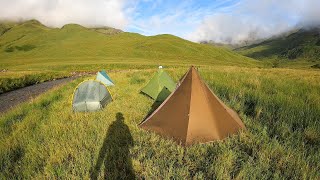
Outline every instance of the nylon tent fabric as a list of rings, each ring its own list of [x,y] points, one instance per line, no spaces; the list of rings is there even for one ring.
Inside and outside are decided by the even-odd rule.
[[[201,79],[195,68],[191,67],[187,74],[186,73],[177,89],[159,106],[150,116],[139,125],[142,129],[153,131],[161,135],[171,138],[182,145],[191,145],[195,143],[203,143],[223,139],[237,132],[242,129],[246,129],[236,112],[226,106],[210,89]]]
[[[106,85],[107,86],[114,86],[114,82],[112,80],[108,75],[105,70],[101,70],[103,71],[100,71],[97,73],[96,80],[100,81]]]
[[[174,90],[176,86],[175,82],[172,79],[163,69],[159,69],[156,73],[151,79],[145,87],[141,89],[142,90],[140,91],[149,96],[153,99],[157,101],[164,101]]]
[[[98,81],[92,80],[86,80],[78,85],[74,92],[72,106],[74,111],[77,112],[90,112],[99,110],[106,106],[106,105],[112,101],[112,97],[106,86],[102,83]]]

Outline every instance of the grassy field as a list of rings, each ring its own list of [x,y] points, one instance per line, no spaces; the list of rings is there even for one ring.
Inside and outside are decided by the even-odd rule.
[[[82,71],[97,71],[105,67],[109,70],[133,69],[147,69],[159,65],[164,65],[177,66],[194,64],[201,65],[233,65],[251,67],[264,66],[264,64],[250,58],[242,56],[227,49],[194,43],[171,35],[143,36],[139,34],[124,32],[110,28],[109,29],[101,28],[92,29],[73,24],[66,25],[60,29],[56,28],[49,28],[34,20],[20,23],[0,22],[0,71],[4,70],[9,72],[0,72],[0,93],[36,83],[70,75],[70,73]]]
[[[143,179],[320,179],[320,157],[320,71],[315,68],[310,68],[310,62],[278,62],[277,58],[270,57],[267,61],[256,61],[224,48],[190,42],[171,35],[143,36],[138,34],[122,32],[114,29],[91,29],[75,25],[67,25],[60,29],[45,27],[35,20],[22,23],[0,23],[0,93],[43,81],[69,76],[76,72],[95,72],[105,68],[117,85],[109,88],[115,100],[101,111],[92,113],[73,113],[71,108],[72,94],[75,87],[85,78],[83,77],[63,86],[54,89],[0,116],[0,179],[54,179],[99,178],[106,177],[110,179],[132,178]],[[224,102],[238,112],[246,126],[247,130],[221,141],[205,144],[198,144],[185,148],[170,140],[140,129],[137,125],[152,111],[153,101],[139,92],[156,70],[158,65],[163,65],[176,81],[186,72],[190,65],[196,65],[199,69],[201,76]]]
[[[206,179],[210,178],[225,179],[318,179],[320,175],[320,127],[319,123],[320,111],[320,72],[308,70],[268,69],[224,66],[199,67],[200,74],[219,97],[227,104],[238,112],[246,126],[247,130],[224,140],[206,144],[199,144],[184,148],[176,144],[171,140],[143,130],[137,126],[149,112],[153,103],[151,99],[139,93],[139,89],[145,85],[150,77],[155,71],[145,70],[109,73],[117,85],[109,88],[115,100],[101,111],[92,113],[73,113],[71,109],[71,101],[73,90],[83,78],[53,90],[7,113],[0,118],[0,178],[35,178],[39,179],[48,178],[94,178],[100,177],[117,178],[134,177],[140,179]],[[188,67],[175,67],[167,70],[176,81],[187,71]]]
[[[72,75],[72,74],[65,72],[42,71],[6,71],[4,72],[0,72],[0,94],[6,92],[10,91],[27,86],[40,83],[51,80],[67,77]]]

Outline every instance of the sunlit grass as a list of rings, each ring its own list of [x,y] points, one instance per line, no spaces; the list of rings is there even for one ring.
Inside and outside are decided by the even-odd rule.
[[[0,37],[0,69],[5,68],[12,70],[28,70],[26,69],[38,70],[47,69],[48,66],[53,68],[58,67],[63,68],[67,66],[71,69],[78,65],[87,65],[94,64],[98,66],[111,63],[141,65],[158,64],[179,65],[183,64],[220,65],[231,65],[255,67],[264,64],[249,58],[248,58],[225,48],[217,47],[191,42],[172,35],[143,36],[139,34],[127,32],[107,35],[88,28],[73,24],[67,25],[60,29],[56,28],[48,28],[35,21],[28,21],[13,27]],[[33,47],[27,49],[24,47]]]
[[[67,72],[57,72],[42,70],[44,71],[10,71],[0,72],[0,94],[6,92],[10,91],[27,86],[47,81],[66,77],[71,76],[71,74]]]
[[[117,113],[123,114],[124,122],[128,127],[133,140],[133,147],[129,146],[129,159],[126,163],[132,167],[136,178],[155,179],[206,179],[210,178],[223,179],[271,179],[275,178],[296,179],[318,179],[320,166],[320,126],[318,120],[320,116],[320,73],[316,71],[277,69],[244,68],[225,66],[199,67],[200,74],[216,94],[229,106],[236,110],[239,114],[246,126],[247,130],[224,140],[206,144],[199,144],[184,148],[178,145],[172,141],[141,129],[137,126],[149,112],[153,101],[139,92],[155,71],[146,70],[118,72],[110,72],[110,77],[115,81],[115,86],[110,88],[114,101],[101,111],[92,113],[73,113],[71,109],[71,101],[73,90],[84,78],[78,79],[71,83],[55,89],[7,113],[0,118],[0,177],[13,178],[89,178],[95,168],[100,157],[107,157],[110,152],[102,150],[106,140],[114,137],[107,137],[111,127],[116,121]],[[188,67],[176,67],[167,69],[169,73],[176,81],[187,71]],[[120,163],[116,161],[108,162],[104,161],[98,171],[100,178],[107,174],[106,165]],[[110,159],[127,155],[121,153]]]

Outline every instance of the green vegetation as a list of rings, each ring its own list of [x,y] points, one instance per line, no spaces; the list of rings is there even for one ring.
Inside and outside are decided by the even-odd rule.
[[[17,71],[11,72],[0,72],[0,94],[6,92],[10,91],[27,86],[55,79],[63,78],[71,75],[69,73],[59,72],[20,72],[22,71],[15,72]]]
[[[313,68],[320,69],[320,64],[316,64],[314,65],[310,66]]]
[[[107,27],[101,27],[97,28],[91,28],[98,32],[109,35],[113,35],[115,34],[122,33],[123,31],[118,29]]]
[[[0,36],[0,70],[3,69],[16,72],[35,71],[50,71],[54,73],[61,72],[63,75],[77,71],[96,71],[107,66],[107,70],[135,68],[153,68],[155,64],[175,66],[194,64],[230,65],[249,66],[255,67],[263,65],[257,61],[245,57],[226,49],[193,43],[171,35],[161,35],[150,37],[143,36],[138,34],[122,32],[112,28],[87,28],[74,24],[65,25],[60,29],[46,27],[36,20],[26,21],[28,22],[16,23],[0,23],[3,28],[4,33]],[[11,90],[38,82],[50,80],[57,77],[51,77],[39,75],[17,79],[14,77],[10,78],[5,73],[1,73],[0,76],[1,81],[0,88],[2,92]],[[2,76],[6,76],[5,80]]]
[[[27,45],[17,46],[10,46],[5,49],[5,52],[14,52],[15,50],[22,51],[29,51],[35,48],[37,48],[33,45],[25,44]]]
[[[273,56],[266,61],[257,61],[243,56],[224,48],[190,42],[171,35],[161,35],[148,37],[132,33],[104,33],[100,30],[84,28],[78,25],[67,25],[60,29],[47,28],[35,20],[6,26],[0,38],[0,88],[4,91],[55,78],[68,76],[73,72],[106,70],[116,85],[110,88],[114,101],[101,111],[92,113],[73,113],[71,106],[73,90],[84,78],[78,79],[70,83],[54,89],[0,116],[0,179],[55,179],[94,178],[109,175],[108,178],[129,178],[134,176],[139,179],[320,179],[320,127],[319,123],[320,111],[320,73],[317,59],[290,61]],[[247,130],[221,141],[204,144],[199,144],[184,148],[171,140],[143,130],[137,126],[154,108],[153,100],[138,92],[146,84],[155,72],[158,65],[163,65],[176,82],[185,73],[191,64],[198,66],[200,74],[212,90],[228,105],[238,112],[246,126]],[[309,69],[290,69],[278,68],[284,66],[292,68],[304,67]],[[311,61],[316,61],[311,67]]]
[[[292,61],[297,64],[302,63],[308,64],[308,68],[309,67],[319,62],[320,56],[320,28],[313,28],[315,29],[304,30],[302,29],[298,31],[283,37],[273,38],[269,40],[264,41],[260,43],[236,49],[236,51],[244,55],[255,59],[264,60],[271,62],[275,66],[287,67],[287,63],[292,64]]]
[[[249,66],[253,67],[262,65],[257,61],[240,55],[224,48],[215,47],[208,45],[194,43],[171,35],[161,35],[148,37],[133,33],[125,33],[106,34],[98,32],[94,29],[90,29],[74,24],[65,25],[60,29],[46,27],[34,20],[19,24],[13,27],[0,37],[0,69],[6,68],[10,70],[40,70],[45,67],[50,66],[57,70],[73,68],[75,63],[81,65],[93,64],[97,65],[101,64],[120,63],[133,65],[137,64],[142,65],[156,64],[169,65],[193,64],[206,65],[226,65]],[[18,51],[17,47],[25,47]]]
[[[0,37],[2,35],[12,28],[16,23],[8,22],[0,22]]]
[[[71,109],[71,101],[73,90],[83,79],[79,79],[69,84],[49,92],[31,102],[27,103],[4,115],[0,120],[0,177],[15,178],[86,178],[106,175],[112,171],[111,177],[126,177],[134,172],[135,178],[156,179],[206,179],[210,178],[225,179],[233,178],[244,179],[271,179],[275,178],[294,179],[319,179],[320,157],[320,128],[318,120],[320,113],[320,75],[318,71],[246,68],[219,66],[199,69],[202,76],[209,85],[220,98],[239,113],[248,130],[221,141],[205,144],[199,144],[184,148],[167,139],[141,129],[137,125],[150,111],[153,100],[139,93],[139,89],[144,86],[147,81],[155,71],[131,71],[109,73],[117,85],[109,88],[115,100],[101,111],[93,113],[73,113]],[[188,68],[171,68],[168,73],[177,81]],[[119,166],[126,167],[126,175],[115,169]],[[119,122],[123,115],[124,123]]]

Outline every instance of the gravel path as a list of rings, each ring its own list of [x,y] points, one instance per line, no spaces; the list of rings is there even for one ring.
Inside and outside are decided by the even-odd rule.
[[[5,112],[21,103],[29,100],[36,97],[41,94],[57,86],[71,81],[75,79],[77,77],[68,77],[70,78],[65,78],[52,81],[50,81],[42,83],[29,86],[6,93],[0,94],[0,113],[1,113]]]

